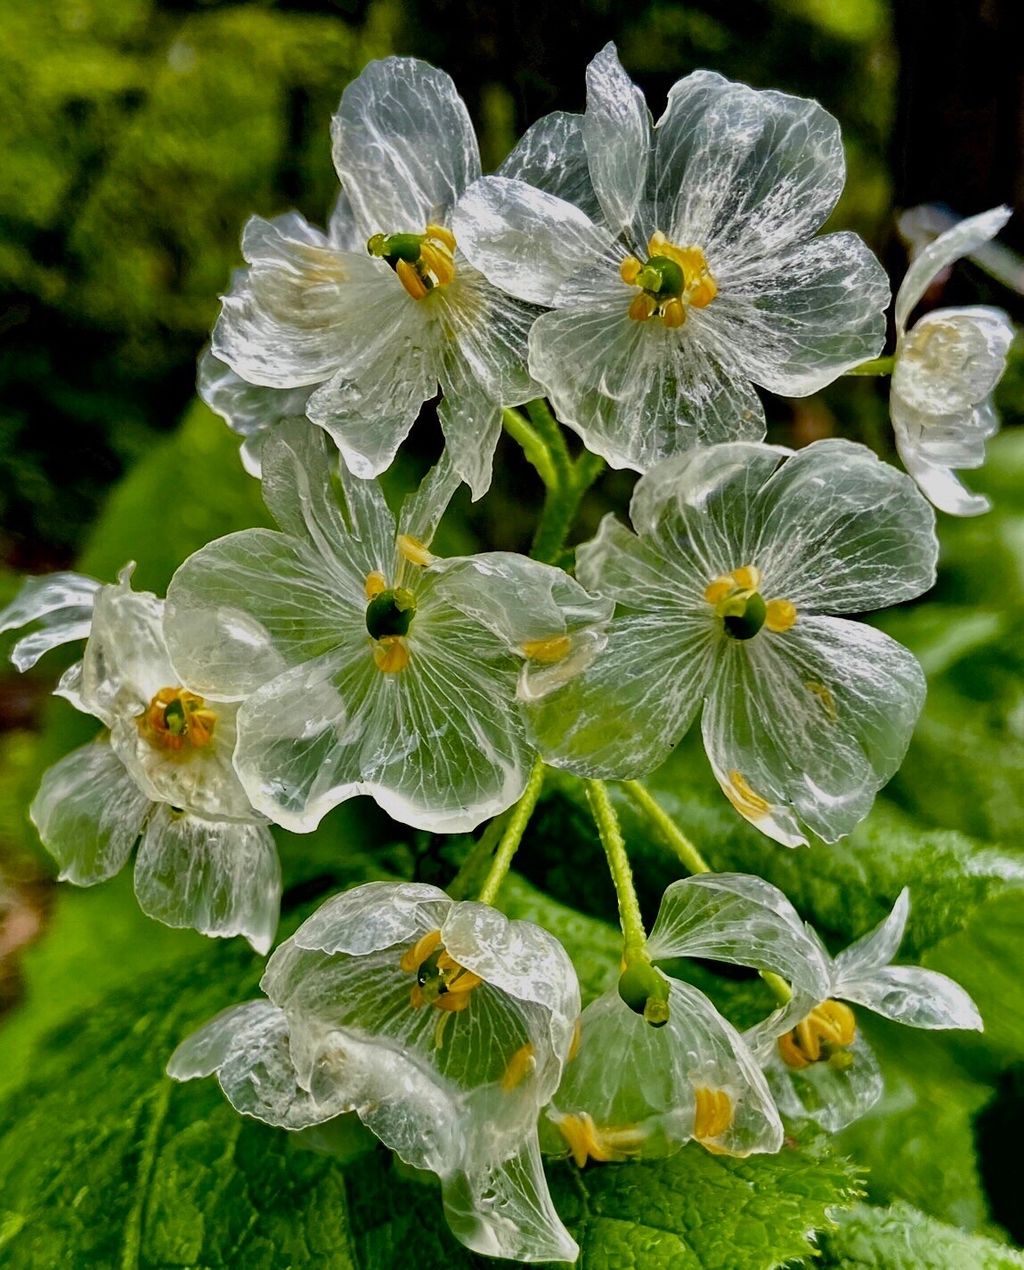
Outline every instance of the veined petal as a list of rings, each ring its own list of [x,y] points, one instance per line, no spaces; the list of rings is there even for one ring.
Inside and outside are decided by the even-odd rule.
[[[29,812],[42,840],[59,865],[61,879],[86,887],[113,877],[123,867],[139,835],[150,804],[106,741],[98,740],[71,752],[47,770]]]
[[[361,232],[347,190],[340,190],[338,194],[328,222],[328,241],[340,250],[359,253],[366,250],[366,236]]]
[[[827,1062],[817,1062],[799,1070],[790,1070],[777,1057],[767,1070],[770,1085],[782,1113],[797,1119],[811,1119],[828,1132],[835,1133],[861,1117],[878,1101],[883,1091],[883,1080],[874,1054],[858,1032],[848,1051],[853,1057],[853,1063],[842,1070]]]
[[[932,511],[909,478],[862,446],[845,440],[831,439],[814,443],[790,457],[764,485],[748,518],[759,530],[750,555],[742,562],[755,564],[761,571],[763,593],[788,599],[801,611],[863,612],[914,598],[933,584],[938,546]]]
[[[370,882],[329,899],[298,928],[290,941],[299,948],[331,954],[342,953],[361,956],[403,943],[414,944],[425,934],[441,927],[454,902],[439,888],[423,883]]]
[[[898,332],[904,330],[911,314],[936,276],[958,259],[970,254],[997,235],[1013,214],[1010,208],[1002,206],[963,220],[940,236],[913,259],[896,296],[895,319]]]
[[[220,937],[242,934],[259,954],[265,954],[271,947],[278,920],[281,890],[281,876],[276,847],[268,829],[261,823],[205,819],[162,806],[155,809],[146,826],[135,864],[135,890],[141,908],[147,915],[169,926],[192,928],[206,935]]]
[[[613,252],[614,240],[608,230],[595,224],[583,210],[559,197],[520,181],[498,176],[478,180],[460,200],[454,215],[454,229],[461,251],[496,286],[514,296],[537,305],[551,305],[562,286],[583,269]],[[608,268],[612,279],[617,280],[615,263]]]
[[[890,913],[870,931],[838,953],[834,959],[834,974],[833,991],[841,980],[867,977],[892,962],[899,949],[905,931],[910,909],[910,897],[908,888],[903,887]]]
[[[544,386],[560,419],[579,433],[587,447],[607,460],[611,466],[645,471],[664,457],[700,444],[764,436],[763,408],[749,383],[686,334],[686,328],[668,330],[662,323],[633,321],[628,315],[628,294],[620,300],[544,313],[534,322],[529,339],[529,372]]]
[[[871,627],[834,618],[800,616],[795,626],[782,634],[764,633],[741,645],[730,641],[722,644],[702,722],[705,748],[723,791],[741,815],[773,839],[791,847],[804,843],[803,825],[830,842],[849,833],[870,808],[877,792],[900,765],[924,699],[925,679],[917,660],[899,644]]]
[[[673,241],[700,244],[708,255],[733,264],[772,256],[817,230],[835,206],[846,176],[839,124],[816,102],[772,91],[756,91],[707,71],[698,71],[677,82],[670,91],[667,107],[655,129],[657,212],[659,226]]]
[[[332,124],[334,163],[364,234],[408,232],[421,233],[426,224],[443,220],[461,194],[480,174],[479,150],[468,112],[449,75],[417,59],[393,57],[370,62],[345,90]]]
[[[976,1006],[966,991],[950,978],[940,973],[919,967],[901,966],[886,966],[862,977],[851,977],[848,972],[842,975],[836,991],[843,999],[862,1005],[896,1022],[920,1028],[983,1030],[983,1022]]]
[[[524,182],[577,207],[596,223],[602,219],[601,207],[593,188],[584,141],[582,115],[558,111],[541,118],[527,130],[497,171],[496,176]]]
[[[243,462],[249,474],[259,478],[261,471],[261,449],[266,435],[283,419],[304,416],[309,387],[283,389],[263,387],[246,382],[207,348],[199,358],[197,374],[197,392],[202,401],[226,422],[231,429],[251,444],[242,446]]]
[[[417,490],[406,497],[402,504],[398,524],[398,535],[414,538],[429,547],[438,526],[462,480],[452,461],[449,451],[445,449],[438,461],[422,480]]]
[[[845,231],[790,244],[767,260],[725,261],[720,267],[711,259],[720,294],[699,316],[702,342],[726,364],[732,363],[756,384],[783,395],[802,397],[821,389],[847,370],[880,353],[885,339],[885,314],[890,296],[887,276],[879,262],[859,237]]]
[[[474,500],[486,493],[491,484],[494,453],[501,433],[501,405],[491,390],[478,378],[469,362],[461,356],[459,348],[450,348],[446,354],[442,377],[442,398],[438,408],[438,417],[444,434],[446,449],[460,477],[469,486]]]
[[[481,1255],[506,1258],[522,1262],[573,1262],[580,1250],[559,1217],[552,1200],[543,1168],[536,1132],[532,1131],[514,1154],[504,1159],[483,1158],[444,1183],[443,1193],[445,1217],[455,1237],[467,1247]]]
[[[991,502],[985,495],[971,493],[950,469],[928,461],[916,447],[900,440],[901,428],[895,424],[898,417],[908,426],[910,416],[906,414],[897,415],[895,402],[891,400],[890,406],[897,437],[897,448],[908,472],[924,495],[934,507],[950,515],[961,516],[973,516],[983,514],[991,508]],[[977,408],[972,414],[978,415]]]
[[[582,126],[591,179],[609,228],[616,234],[632,228],[641,200],[645,194],[651,139],[651,117],[642,93],[632,83],[621,65],[614,43],[608,43],[591,61],[586,70],[587,104]]]
[[[118,584],[103,587],[96,593],[90,635],[85,649],[79,695],[87,710],[111,726],[117,717],[134,719],[160,689],[176,682],[168,655],[163,630],[164,602],[150,592],[134,592],[130,585],[131,565],[120,573]]]
[[[71,572],[59,572],[26,579],[13,601],[0,611],[0,634],[23,627],[37,621],[42,623],[41,628],[16,640],[10,655],[11,662],[22,672],[34,665],[44,653],[63,644],[87,637],[91,628],[94,599],[101,584],[93,579]]]
[[[942,309],[926,314],[901,341],[891,383],[891,393],[912,409],[931,416],[945,416],[961,413],[989,396],[1004,371],[1007,352],[1014,336],[1014,327],[1004,311],[983,305],[957,309]]]
[[[334,1113],[321,1110],[310,1094],[299,1086],[289,1052],[288,1022],[283,1012],[273,1004],[260,1000],[229,1008],[213,1018],[180,1045],[171,1056],[166,1072],[175,1080],[184,1081],[217,1073],[220,1086],[231,1104],[242,1114],[278,1127],[294,1130],[323,1122]]]
[[[503,405],[519,404],[537,395],[537,387],[527,372],[527,341],[530,328],[537,314],[536,308],[501,292],[467,262],[463,262],[452,283],[437,295],[438,320],[449,342],[449,355],[461,358],[469,371],[496,403]]]

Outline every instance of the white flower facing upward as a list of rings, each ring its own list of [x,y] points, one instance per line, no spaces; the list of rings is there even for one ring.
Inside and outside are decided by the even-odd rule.
[[[608,515],[596,539],[577,550],[577,577],[589,592],[616,601],[616,614],[604,633],[605,645],[587,669],[528,708],[533,738],[547,762],[589,777],[624,779],[644,776],[668,756],[702,705],[704,747],[723,791],[740,814],[770,837],[791,847],[805,842],[805,827],[830,842],[848,833],[868,811],[878,790],[898,768],[924,699],[924,677],[915,658],[886,634],[831,614],[861,613],[915,597],[933,584],[937,547],[932,510],[907,476],[850,441],[826,440],[796,452],[756,443],[730,443],[699,449],[666,461],[637,482],[630,508],[635,534]]]
[[[169,1074],[181,1081],[217,1072],[226,1096],[240,1112],[294,1130],[352,1111],[403,1161],[440,1177],[447,1220],[460,1241],[481,1254],[530,1261],[574,1261],[579,1251],[554,1210],[539,1156],[537,1117],[557,1086],[571,1046],[579,1008],[579,989],[570,959],[554,938],[532,922],[512,921],[483,903],[451,901],[442,890],[423,884],[370,883],[329,901],[272,955],[261,984],[270,1001],[250,1002],[218,1016],[180,1046],[169,1062]]]
[[[993,239],[1011,217],[1010,208],[1000,207],[964,220],[938,237],[913,259],[895,300],[897,343],[890,395],[890,411],[900,458],[927,497],[940,510],[959,516],[977,515],[990,509],[989,499],[966,491],[953,469],[980,467],[984,461],[985,443],[1000,426],[990,396],[1003,372],[1015,329],[1003,310],[982,306],[938,309],[927,313],[908,331],[909,318],[936,277],[956,261]]]
[[[588,66],[586,115],[553,114],[533,125],[496,177],[483,178],[460,200],[452,223],[464,252],[491,281],[516,297],[554,310],[537,318],[529,337],[529,366],[562,419],[613,466],[646,470],[658,460],[696,444],[764,436],[764,411],[752,383],[791,397],[809,395],[881,349],[889,291],[885,273],[861,240],[849,232],[813,237],[832,210],[845,182],[844,160],[838,123],[814,101],[751,89],[702,70],[674,84],[664,114],[653,128],[649,111],[609,44]]]
[[[828,994],[790,1031],[779,1038],[767,1072],[782,1113],[798,1118],[811,1118],[833,1133],[865,1113],[882,1094],[882,1078],[872,1052],[857,1031],[854,1013],[845,1002],[862,1006],[890,1020],[917,1028],[983,1030],[983,1022],[973,1001],[963,989],[946,975],[920,967],[891,965],[904,934],[910,906],[909,893],[904,888],[889,915],[877,927],[831,959],[822,946],[820,951],[828,972]]]
[[[396,820],[436,832],[463,832],[512,805],[523,792],[533,760],[517,698],[517,680],[526,698],[554,689],[600,647],[600,626],[611,610],[607,601],[594,600],[563,571],[503,552],[440,561],[426,545],[460,480],[444,460],[404,506],[397,526],[377,484],[348,474],[322,432],[293,422],[282,424],[263,448],[263,495],[281,530],[249,529],[217,540],[190,557],[175,574],[168,591],[167,630],[172,659],[185,679],[213,701],[245,699],[238,712],[237,772],[254,805],[279,824],[299,832],[312,831],[329,808],[359,793],[370,794]]]
[[[85,887],[119,873],[138,841],[134,883],[139,905],[149,916],[173,927],[191,927],[209,936],[244,935],[261,954],[269,950],[277,924],[282,882],[276,848],[263,817],[253,810],[232,768],[237,704],[210,703],[184,686],[169,661],[163,635],[163,601],[150,593],[131,591],[129,566],[110,587],[71,573],[30,580],[14,603],[0,616],[0,631],[40,620],[43,628],[18,641],[13,658],[22,670],[48,648],[87,636],[83,659],[64,673],[56,692],[103,722],[107,731],[97,740],[69,753],[46,772],[30,813],[43,842],[59,864],[61,878]]]
[[[579,1048],[547,1113],[578,1163],[667,1156],[692,1139],[714,1152],[742,1156],[781,1149],[783,1127],[753,1046],[762,1049],[795,1024],[820,997],[829,980],[819,947],[781,891],[760,879],[745,875],[708,873],[676,882],[667,887],[646,951],[655,963],[688,957],[708,958],[779,973],[793,986],[790,1003],[776,1010],[744,1039],[699,989],[647,966],[634,976],[627,969],[619,984],[584,1009]],[[642,999],[653,989],[655,1011]]]
[[[250,267],[238,273],[213,333],[213,353],[245,382],[279,390],[314,389],[305,407],[308,417],[331,434],[353,473],[370,478],[386,470],[424,403],[442,389],[439,415],[455,468],[478,498],[488,488],[503,406],[520,403],[537,394],[526,370],[526,339],[535,309],[499,292],[461,253],[451,225],[459,198],[480,174],[479,152],[469,116],[448,75],[408,57],[373,61],[345,90],[332,126],[335,165],[343,185],[344,224],[325,239],[295,214],[271,222],[254,217],[245,228],[242,250]]]

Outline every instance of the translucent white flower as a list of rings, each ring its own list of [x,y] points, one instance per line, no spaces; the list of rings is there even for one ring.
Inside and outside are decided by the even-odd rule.
[[[225,1094],[240,1112],[294,1130],[352,1111],[409,1165],[434,1172],[441,1179],[446,1218],[459,1240],[479,1253],[527,1261],[574,1260],[579,1251],[554,1210],[541,1164],[537,1138],[537,1116],[557,1086],[570,1049],[580,1006],[577,978],[567,955],[552,935],[529,922],[511,921],[485,904],[452,901],[439,889],[421,884],[371,883],[328,901],[271,958],[261,984],[270,1001],[255,1001],[221,1014],[177,1048],[167,1071],[181,1081],[217,1072]]]
[[[915,597],[933,582],[937,547],[932,510],[907,476],[851,442],[827,439],[796,453],[757,443],[731,443],[699,449],[663,462],[638,482],[630,505],[635,534],[607,516],[596,538],[577,552],[577,576],[588,591],[615,600],[617,614],[605,632],[606,647],[581,674],[528,708],[535,742],[548,762],[587,776],[626,779],[648,774],[670,753],[703,703],[702,738],[716,777],[736,810],[765,833],[788,846],[805,842],[805,828],[831,842],[853,829],[901,761],[924,698],[924,678],[915,657],[884,633],[830,614],[859,613]]]
[[[820,949],[828,974],[828,993],[792,1030],[780,1036],[767,1072],[782,1112],[798,1118],[810,1117],[830,1131],[837,1131],[867,1111],[882,1094],[883,1081],[872,1052],[857,1030],[854,1013],[844,1001],[862,1006],[893,1021],[917,1028],[982,1030],[983,1024],[975,1003],[961,987],[945,975],[919,967],[890,965],[903,937],[909,911],[909,892],[904,888],[889,915],[877,927],[833,958]]]
[[[953,469],[980,467],[984,460],[985,442],[1000,426],[990,396],[1005,368],[1006,356],[1015,330],[1003,310],[982,306],[938,309],[927,313],[908,331],[908,319],[936,277],[960,258],[971,253],[995,237],[1011,216],[1010,208],[1000,207],[964,220],[941,235],[913,259],[897,295],[895,305],[897,343],[890,395],[890,411],[900,458],[933,505],[952,515],[977,515],[989,509],[989,499],[966,491]]]
[[[439,417],[455,467],[477,497],[488,489],[503,405],[519,404],[537,393],[526,371],[526,339],[535,309],[499,292],[462,254],[451,228],[457,201],[480,174],[479,152],[468,113],[449,76],[413,58],[391,58],[371,63],[345,90],[332,126],[335,165],[347,196],[344,225],[326,240],[295,214],[270,222],[253,217],[243,235],[243,252],[250,267],[238,274],[213,333],[213,353],[248,383],[279,389],[315,388],[305,408],[310,419],[330,433],[356,476],[373,477],[387,468],[424,403],[442,389]]]
[[[807,396],[882,348],[889,291],[885,273],[861,240],[850,232],[813,237],[834,207],[844,183],[844,160],[838,123],[814,101],[751,89],[700,70],[673,85],[665,112],[654,128],[647,107],[608,44],[588,66],[586,114],[549,116],[531,129],[498,176],[481,179],[460,201],[454,217],[455,232],[467,256],[490,280],[511,294],[554,310],[537,318],[529,338],[529,366],[563,420],[612,465],[645,471],[660,459],[698,443],[762,437],[765,414],[752,383],[788,396]]]
[[[712,1151],[740,1156],[780,1149],[783,1129],[759,1061],[760,1054],[819,1000],[828,980],[821,951],[782,892],[759,878],[738,874],[705,874],[673,883],[666,891],[647,949],[655,963],[685,957],[707,958],[779,973],[792,985],[793,997],[744,1038],[694,986],[650,969],[655,990],[667,994],[667,1021],[654,1026],[624,1000],[626,978],[584,1010],[578,1055],[570,1063],[548,1115],[580,1165],[589,1157],[600,1161],[668,1156],[692,1138]]]
[[[185,680],[214,701],[246,698],[238,713],[237,772],[254,805],[280,824],[300,832],[312,830],[331,807],[359,793],[371,794],[388,813],[407,824],[440,832],[465,831],[510,806],[522,794],[533,760],[516,697],[517,678],[528,698],[553,689],[600,646],[598,629],[611,604],[593,599],[564,572],[505,552],[439,561],[426,547],[459,479],[444,461],[404,507],[397,526],[378,486],[347,474],[320,431],[287,422],[265,443],[263,466],[264,496],[282,530],[249,529],[217,540],[187,559],[168,588],[167,630],[172,659]]]
[[[68,754],[46,772],[30,813],[43,842],[59,864],[61,878],[86,887],[120,872],[138,841],[134,882],[139,905],[148,915],[172,927],[190,927],[211,936],[244,935],[258,952],[267,952],[276,929],[281,891],[280,870],[275,845],[263,818],[253,810],[231,766],[237,704],[208,702],[184,686],[171,666],[163,637],[163,602],[150,593],[131,591],[129,566],[115,585],[105,586],[77,574],[60,574],[29,580],[12,605],[0,615],[0,630],[42,621],[41,629],[19,640],[12,657],[22,670],[49,648],[87,636],[83,659],[65,672],[56,691],[103,722],[107,729],[100,738]]]

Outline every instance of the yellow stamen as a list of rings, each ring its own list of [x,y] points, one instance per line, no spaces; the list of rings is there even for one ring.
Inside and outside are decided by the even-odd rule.
[[[427,238],[435,240],[441,244],[447,249],[449,253],[454,253],[456,246],[456,240],[454,235],[450,230],[443,226],[435,223],[429,223],[426,227],[426,232]]]
[[[583,1167],[590,1158],[598,1162],[621,1161],[639,1153],[647,1137],[647,1133],[636,1126],[624,1126],[599,1128],[587,1112],[564,1115],[556,1121],[557,1127],[568,1144],[571,1155],[578,1167]]]
[[[536,1067],[536,1062],[533,1045],[526,1043],[517,1050],[511,1057],[507,1065],[500,1082],[501,1089],[506,1092],[510,1092],[517,1088],[522,1082]]]
[[[671,299],[662,304],[660,313],[664,326],[671,329],[677,328],[683,325],[686,319],[686,310],[681,300],[677,299]]]
[[[694,1090],[695,1100],[695,1113],[693,1137],[700,1142],[718,1137],[731,1126],[734,1116],[734,1105],[725,1090],[701,1087]]]
[[[400,281],[407,292],[413,299],[420,300],[428,294],[428,288],[414,265],[405,260],[399,259],[395,265],[395,270]]]
[[[528,659],[544,664],[554,664],[564,659],[571,652],[572,644],[570,636],[563,634],[541,639],[526,641],[521,646],[522,651]]]
[[[819,700],[826,715],[830,722],[836,722],[838,713],[834,697],[826,685],[814,680],[806,680],[803,685]]]
[[[632,301],[628,310],[628,315],[631,320],[643,321],[652,317],[657,311],[658,306],[656,300],[645,292],[641,292]]]
[[[439,243],[433,243],[428,239],[423,242],[420,251],[420,263],[434,281],[435,286],[446,286],[452,281],[455,275],[455,268],[451,251]]]
[[[737,770],[729,771],[727,784],[723,786],[724,793],[738,812],[749,820],[756,821],[771,813],[772,804],[754,791],[744,776]]]
[[[365,580],[364,589],[365,596],[367,600],[371,600],[388,588],[386,580],[383,574],[377,571],[373,571],[367,575]]]
[[[447,994],[463,994],[471,991],[483,982],[482,978],[473,972],[460,968],[456,977],[447,982]]]
[[[409,973],[416,972],[438,947],[441,943],[442,938],[440,929],[436,929],[425,934],[410,948],[404,952],[399,962],[400,968],[403,972]]]
[[[469,994],[455,994],[450,990],[438,996],[432,1003],[435,1007],[443,1012],[458,1013],[468,1008],[471,1000]]]
[[[635,283],[637,276],[643,267],[641,262],[635,256],[629,255],[620,263],[620,275],[622,279],[626,284],[631,285]]]
[[[373,655],[375,664],[382,673],[399,673],[409,665],[410,655],[402,636],[386,636],[374,642]]]
[[[648,288],[631,302],[628,312],[633,320],[646,320],[655,315],[661,318],[666,328],[675,329],[685,324],[689,307],[706,308],[718,295],[718,287],[703,251],[699,246],[674,244],[660,231],[656,231],[648,240],[647,248],[649,259],[646,265],[635,256],[627,256],[620,264],[620,277],[629,285],[644,285]],[[664,263],[659,264],[656,258],[673,262],[681,272],[681,282],[674,278],[667,284],[658,285],[647,281],[650,276],[664,276]],[[654,272],[645,274],[649,264]],[[673,294],[665,294],[670,288]]]
[[[424,567],[430,565],[436,558],[421,541],[407,534],[399,534],[396,540],[397,549],[403,558],[410,563]]]
[[[572,1061],[578,1056],[581,1040],[582,1030],[580,1017],[576,1018],[574,1025],[573,1033],[567,1057],[567,1061]]]
[[[761,578],[760,570],[756,566],[750,565],[745,565],[733,571],[732,576],[738,588],[751,591],[756,590],[760,584]]]
[[[207,706],[203,698],[181,687],[164,687],[156,693],[146,708],[136,719],[140,734],[156,748],[178,753],[187,749],[204,749],[212,743],[217,717],[216,712]]]
[[[831,1059],[835,1052],[844,1050],[852,1044],[856,1036],[856,1021],[852,1010],[841,1001],[827,1000],[815,1008],[788,1033],[778,1039],[777,1043],[781,1058],[789,1067],[798,1070],[824,1059]]]
[[[769,631],[780,633],[790,629],[795,624],[797,617],[797,610],[795,605],[789,600],[777,598],[767,602],[766,609],[765,624]]]
[[[461,1012],[468,1008],[473,991],[483,983],[482,978],[474,972],[467,970],[452,958],[443,945],[441,931],[436,929],[425,934],[411,947],[406,949],[399,961],[399,968],[406,973],[416,973],[417,979],[410,992],[410,1006],[416,1010],[427,1004],[433,1005],[445,1016]],[[435,1031],[435,1046],[439,1048],[443,1041],[444,1029],[442,1018]]]

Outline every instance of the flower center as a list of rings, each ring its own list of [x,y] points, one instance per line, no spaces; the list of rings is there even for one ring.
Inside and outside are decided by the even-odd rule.
[[[417,608],[413,593],[404,587],[389,588],[383,574],[373,571],[367,576],[364,589],[368,602],[365,614],[366,628],[373,641],[373,654],[376,667],[384,673],[398,673],[409,664],[409,650],[403,637],[408,633]]]
[[[445,950],[440,930],[434,930],[425,935],[403,953],[399,964],[403,972],[415,974],[417,980],[410,991],[410,1004],[414,1009],[428,1004],[446,1013],[460,1013],[469,1006],[472,991],[483,982],[481,977],[459,965]]]
[[[454,256],[456,241],[449,229],[436,224],[428,224],[423,234],[403,233],[388,235],[380,233],[374,235],[367,241],[367,250],[372,255],[382,258],[394,269],[407,292],[416,300],[423,299],[431,290],[449,285],[455,276]]]
[[[648,1135],[642,1128],[632,1125],[604,1127],[597,1126],[589,1113],[584,1112],[577,1114],[565,1114],[554,1122],[567,1143],[571,1154],[577,1166],[582,1168],[589,1158],[599,1162],[621,1161],[639,1154]]]
[[[632,301],[628,310],[629,318],[643,322],[657,315],[667,328],[679,327],[686,321],[688,307],[704,308],[717,296],[717,286],[702,249],[696,246],[680,246],[672,243],[659,230],[648,241],[648,260],[642,262],[635,256],[627,256],[620,265],[620,275],[627,284],[640,288],[640,292]]]
[[[789,1067],[798,1070],[824,1060],[832,1066],[844,1071],[855,1061],[848,1048],[854,1041],[856,1034],[855,1018],[852,1010],[841,1001],[827,1000],[816,1008],[791,1031],[778,1039],[779,1055]]]
[[[778,598],[766,601],[758,590],[761,580],[760,572],[754,565],[746,565],[713,579],[705,589],[704,597],[721,619],[726,633],[736,640],[750,640],[765,627],[771,632],[780,633],[790,629],[797,619],[797,609],[789,600]]]
[[[140,733],[156,748],[177,752],[186,749],[202,749],[212,744],[217,714],[207,706],[203,698],[180,687],[164,687],[156,693],[147,707],[137,718]]]

